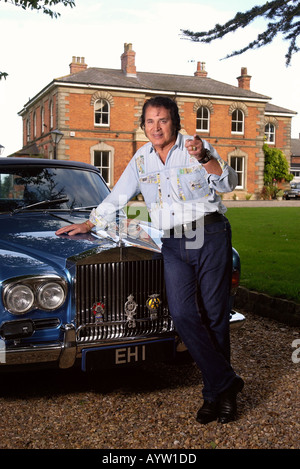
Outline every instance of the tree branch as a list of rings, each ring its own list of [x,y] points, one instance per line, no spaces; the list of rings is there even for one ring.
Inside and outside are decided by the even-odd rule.
[[[208,31],[194,32],[187,30],[181,30],[182,34],[186,37],[195,42],[210,43],[215,40],[223,38],[227,34],[237,31],[238,29],[247,27],[251,22],[260,17],[273,21],[268,23],[265,31],[258,35],[256,39],[252,41],[246,46],[227,55],[224,59],[242,54],[248,50],[262,47],[272,42],[279,33],[283,34],[284,39],[290,41],[286,57],[286,65],[290,65],[292,55],[300,50],[296,43],[300,32],[300,25],[299,21],[295,21],[295,18],[300,16],[300,0],[275,0],[260,6],[255,6],[250,10],[243,13],[238,12],[234,18],[222,25],[216,24],[214,28]]]

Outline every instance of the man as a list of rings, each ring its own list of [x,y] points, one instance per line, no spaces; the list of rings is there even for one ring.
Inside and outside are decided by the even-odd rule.
[[[136,152],[109,196],[91,213],[89,221],[59,229],[57,235],[67,232],[71,235],[88,232],[92,227],[103,228],[111,215],[140,191],[143,195],[154,226],[164,231],[162,250],[169,307],[176,329],[202,373],[204,402],[197,415],[197,420],[203,424],[216,420],[226,423],[236,418],[236,397],[243,387],[243,380],[236,375],[230,364],[229,304],[232,264],[231,229],[228,221],[223,215],[226,210],[216,192],[228,192],[233,190],[237,183],[237,176],[234,170],[223,160],[209,143],[201,140],[196,134],[192,137],[180,135],[180,119],[177,105],[172,99],[165,97],[154,97],[144,103],[141,121],[141,126],[150,142],[146,144]]]

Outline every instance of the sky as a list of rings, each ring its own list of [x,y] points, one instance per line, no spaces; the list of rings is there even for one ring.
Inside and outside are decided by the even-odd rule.
[[[299,91],[300,53],[294,55],[290,67],[285,66],[285,56],[289,43],[279,36],[272,44],[256,50],[249,51],[240,56],[222,60],[227,54],[246,45],[264,30],[266,24],[264,19],[256,20],[248,27],[208,44],[196,43],[182,37],[181,29],[196,31],[207,30],[230,19],[239,11],[245,12],[254,6],[264,4],[264,0],[226,0],[149,0],[145,3],[138,0],[75,0],[76,7],[55,7],[62,15],[56,20],[38,11],[25,10],[0,0],[0,28],[1,32],[0,71],[8,73],[8,78],[0,80],[0,145],[5,147],[2,157],[8,156],[22,148],[22,119],[18,114],[26,103],[54,79],[68,74],[72,56],[83,57],[89,67],[121,69],[120,57],[124,50],[124,43],[132,43],[136,56],[137,72],[167,73],[193,76],[198,61],[206,62],[206,70],[210,78],[236,86],[242,67],[246,67],[251,78],[251,90],[270,97],[272,104],[297,112],[292,121],[292,138],[298,138],[300,133],[300,95]]]

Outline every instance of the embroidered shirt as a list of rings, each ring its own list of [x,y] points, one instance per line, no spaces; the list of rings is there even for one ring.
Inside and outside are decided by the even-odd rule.
[[[202,140],[204,147],[209,149],[212,155],[220,164],[222,171],[222,175],[209,174],[196,158],[190,155],[185,147],[186,140],[194,138],[179,133],[176,142],[170,151],[164,164],[150,142],[146,144],[136,152],[111,192],[98,207],[91,212],[90,221],[100,229],[104,228],[114,217],[117,210],[125,206],[130,199],[141,192],[143,196],[153,224],[156,228],[166,230],[178,225],[196,220],[209,213],[214,212],[225,213],[226,208],[222,203],[221,199],[217,192],[231,192],[237,184],[237,174],[218,154],[209,142]]]

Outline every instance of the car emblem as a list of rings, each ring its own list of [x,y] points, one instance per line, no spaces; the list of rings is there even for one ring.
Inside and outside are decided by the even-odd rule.
[[[125,304],[125,315],[127,320],[127,324],[129,328],[137,326],[134,318],[135,313],[136,315],[137,304],[134,300],[134,299],[133,295],[129,295],[127,299],[128,300]]]
[[[147,299],[146,304],[147,307],[150,312],[151,320],[153,320],[157,319],[157,315],[158,309],[160,305],[161,301],[158,294],[153,294]]]
[[[98,324],[103,324],[104,320],[104,315],[105,307],[104,303],[100,302],[98,302],[93,305],[92,310],[93,313],[95,318],[95,323]]]

